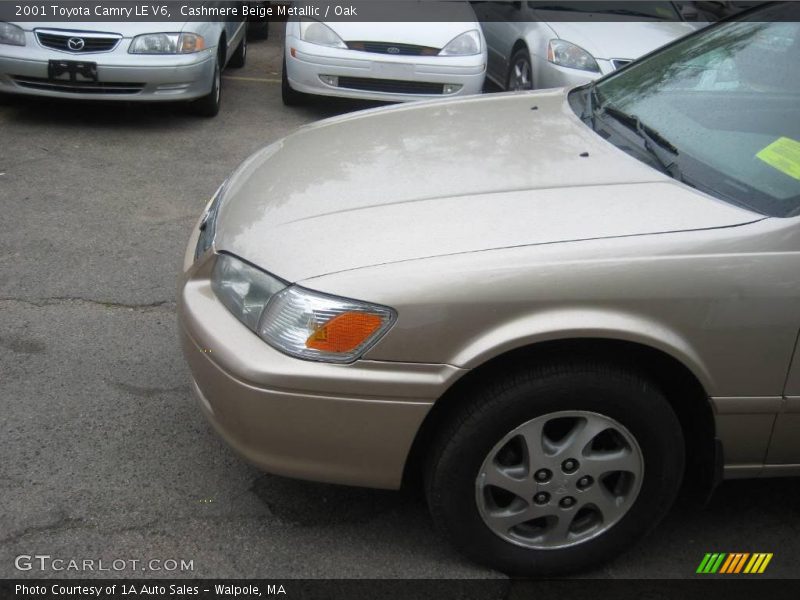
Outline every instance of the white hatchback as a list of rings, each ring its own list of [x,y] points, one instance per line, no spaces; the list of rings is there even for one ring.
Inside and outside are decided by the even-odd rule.
[[[447,2],[447,11],[455,20],[447,22],[347,22],[324,22],[307,19],[290,19],[286,26],[282,86],[283,102],[288,105],[298,104],[308,94],[400,102],[413,100],[460,96],[480,93],[483,87],[487,58],[486,42],[473,10],[467,2],[459,3]],[[442,10],[435,1],[419,4],[417,12]]]

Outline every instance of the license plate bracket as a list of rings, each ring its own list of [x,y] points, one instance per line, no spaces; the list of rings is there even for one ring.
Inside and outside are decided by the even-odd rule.
[[[414,78],[415,68],[414,64],[398,63],[385,63],[374,61],[372,67],[372,71],[373,75],[379,78],[404,80]]]
[[[62,60],[50,60],[48,64],[48,78],[54,80],[68,80],[72,82],[78,82],[83,81],[94,82],[98,82],[97,63],[93,62]]]

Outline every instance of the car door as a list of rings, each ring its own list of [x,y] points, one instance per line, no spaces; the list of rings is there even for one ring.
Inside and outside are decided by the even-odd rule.
[[[799,335],[787,379],[782,408],[776,419],[771,442],[766,462],[769,465],[800,465],[800,334]],[[800,473],[800,466],[797,471]]]
[[[781,408],[776,418],[765,463],[767,465],[765,473],[785,474],[800,475],[800,332],[799,330],[796,344],[787,375]],[[800,217],[795,217],[790,220],[794,222],[793,227],[789,229],[794,248],[800,249]],[[798,306],[795,324],[800,320],[800,296],[794,304]],[[797,293],[798,281],[788,282]]]

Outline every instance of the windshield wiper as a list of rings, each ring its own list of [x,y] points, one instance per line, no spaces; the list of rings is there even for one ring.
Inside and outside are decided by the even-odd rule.
[[[677,180],[685,182],[675,158],[679,155],[679,151],[672,143],[656,130],[646,125],[636,116],[625,112],[612,106],[601,107],[601,112],[608,115],[634,131],[643,141],[644,148],[656,162],[666,174]]]

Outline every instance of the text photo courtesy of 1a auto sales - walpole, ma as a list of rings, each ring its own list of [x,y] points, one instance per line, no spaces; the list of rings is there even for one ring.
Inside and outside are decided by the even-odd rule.
[[[0,2],[0,566],[0,598],[114,598],[477,599],[635,597],[797,598],[800,571],[800,29],[800,1],[508,0],[201,1],[197,0],[10,0]]]

